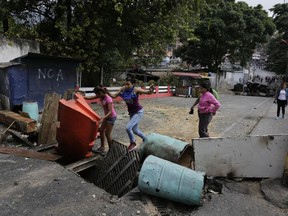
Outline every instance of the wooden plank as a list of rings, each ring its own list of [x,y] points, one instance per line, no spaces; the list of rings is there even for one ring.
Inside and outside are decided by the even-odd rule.
[[[0,133],[0,144],[2,144],[7,137],[9,135],[5,133],[12,127],[12,126],[15,122],[14,120],[5,130],[1,135]]]
[[[43,153],[37,152],[30,150],[23,149],[11,147],[0,147],[0,153],[9,154],[20,156],[24,157],[33,158],[44,160],[55,161],[61,158],[63,156],[57,155],[55,155]]]
[[[33,148],[32,150],[35,151],[41,152],[42,151],[46,151],[52,148],[55,148],[58,144],[58,142],[53,142],[55,143],[51,143],[46,145],[40,145]]]
[[[8,129],[8,134],[9,132],[12,136],[16,137],[21,140],[26,144],[31,147],[34,147],[34,144],[28,140],[26,136],[23,134],[17,131],[10,129]]]
[[[97,161],[100,157],[103,158],[99,155],[93,155],[93,156],[76,162],[68,165],[64,167],[67,169],[77,173],[87,169],[95,165]]]
[[[49,93],[45,95],[44,106],[44,107],[41,119],[41,125],[38,136],[38,145],[47,145],[47,144],[56,142],[56,137],[57,121],[58,107],[59,101],[61,98],[60,94],[56,93]]]
[[[26,133],[32,133],[37,131],[37,123],[35,120],[21,116],[20,114],[7,110],[0,110],[0,122],[6,125],[10,125],[14,120],[15,122],[12,127],[12,128],[20,131]]]
[[[195,170],[205,172],[207,176],[222,177],[230,176],[228,177],[255,178],[281,178],[283,173],[283,169],[285,161],[285,157],[288,151],[288,135],[267,135],[263,136],[252,136],[232,138],[233,137],[221,138],[193,139],[192,142],[195,154]]]

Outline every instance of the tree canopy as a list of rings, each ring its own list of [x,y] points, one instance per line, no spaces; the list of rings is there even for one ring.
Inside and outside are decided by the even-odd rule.
[[[266,68],[269,70],[276,72],[278,74],[288,74],[288,19],[288,5],[287,3],[285,4],[276,4],[272,9],[274,19],[273,20],[276,26],[277,32],[272,38],[269,42],[267,46],[267,50],[268,58],[266,64]]]
[[[227,57],[232,63],[238,61],[243,67],[250,60],[257,43],[263,43],[267,41],[267,36],[273,34],[275,28],[271,17],[268,17],[268,13],[259,5],[256,7],[250,7],[244,2],[240,2],[220,0],[220,1],[210,3],[200,16],[200,23],[195,28],[195,39],[189,41],[177,51],[178,56],[192,65],[201,65],[202,67],[206,67],[211,71],[217,72],[220,65]]]
[[[39,41],[41,45],[41,52],[48,54],[68,56],[71,57],[80,57],[85,59],[82,70],[85,84],[98,84],[100,81],[100,70],[104,71],[106,82],[115,72],[124,70],[135,65],[147,65],[161,61],[165,54],[165,50],[169,44],[175,43],[176,39],[180,35],[180,31],[182,35],[190,35],[197,20],[199,10],[203,7],[204,1],[194,0],[160,0],[156,1],[146,0],[113,0],[109,1],[83,0],[32,0],[28,1],[18,0],[1,0],[0,7],[0,18],[2,21],[2,31],[6,36],[19,37]]]

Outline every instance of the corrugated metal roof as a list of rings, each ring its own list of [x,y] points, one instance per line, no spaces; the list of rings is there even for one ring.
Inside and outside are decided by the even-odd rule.
[[[196,78],[202,78],[203,76],[197,73],[193,73],[183,72],[173,72],[172,74],[176,76],[184,76]]]
[[[20,63],[12,62],[4,62],[0,63],[0,68],[5,68],[17,65],[20,65]]]

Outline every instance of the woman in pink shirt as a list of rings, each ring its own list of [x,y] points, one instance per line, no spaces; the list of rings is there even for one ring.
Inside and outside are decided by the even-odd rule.
[[[112,130],[117,118],[117,114],[114,109],[114,106],[112,98],[107,94],[106,94],[104,90],[105,89],[100,86],[96,86],[93,91],[95,94],[95,96],[89,97],[85,97],[85,99],[91,99],[100,98],[100,101],[103,108],[104,114],[100,122],[101,125],[99,129],[100,135],[100,146],[95,152],[99,153],[103,153],[105,150],[105,135],[110,149],[112,146]]]
[[[214,97],[212,93],[209,92],[210,85],[207,83],[202,83],[201,82],[199,92],[200,90],[201,96],[199,100],[198,109],[199,124],[198,129],[198,130],[200,138],[207,137],[209,137],[208,128],[208,126],[216,112],[219,109],[220,105],[219,101]]]

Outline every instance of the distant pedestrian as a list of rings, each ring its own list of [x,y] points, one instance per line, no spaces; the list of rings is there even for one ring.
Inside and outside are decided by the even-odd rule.
[[[139,95],[142,94],[152,94],[154,91],[154,85],[151,85],[148,90],[146,90],[139,88],[135,87],[136,81],[135,79],[131,77],[127,77],[125,85],[119,89],[119,91],[113,94],[111,93],[107,90],[107,94],[113,98],[115,98],[119,96],[124,100],[127,106],[130,119],[126,126],[126,131],[128,135],[130,141],[130,145],[128,147],[128,151],[132,151],[136,146],[136,141],[134,135],[135,134],[140,137],[141,137],[143,141],[144,141],[146,137],[144,133],[138,128],[139,121],[143,118],[144,112],[144,108],[140,105],[139,100]]]
[[[275,96],[274,104],[275,103],[277,103],[277,117],[274,119],[279,119],[280,113],[280,108],[282,111],[282,117],[284,120],[285,116],[285,109],[287,105],[288,95],[288,91],[287,86],[285,82],[283,82],[277,92]]]
[[[216,112],[220,107],[220,103],[210,91],[210,85],[207,83],[201,83],[200,86],[199,90],[201,94],[199,98],[198,105],[198,113],[199,121],[198,130],[200,138],[207,137],[209,137],[208,128],[209,125],[213,117],[216,113]],[[192,109],[196,106],[198,98],[191,108]]]
[[[95,96],[86,96],[83,98],[90,100],[98,98],[100,98],[100,101],[103,108],[104,114],[100,121],[100,126],[99,130],[100,134],[100,147],[99,147],[94,151],[97,153],[104,153],[105,151],[105,136],[106,138],[108,143],[108,147],[111,148],[112,146],[112,130],[117,118],[117,114],[114,108],[114,106],[112,98],[107,94],[105,92],[104,88],[101,86],[96,86],[93,91],[95,94]]]

